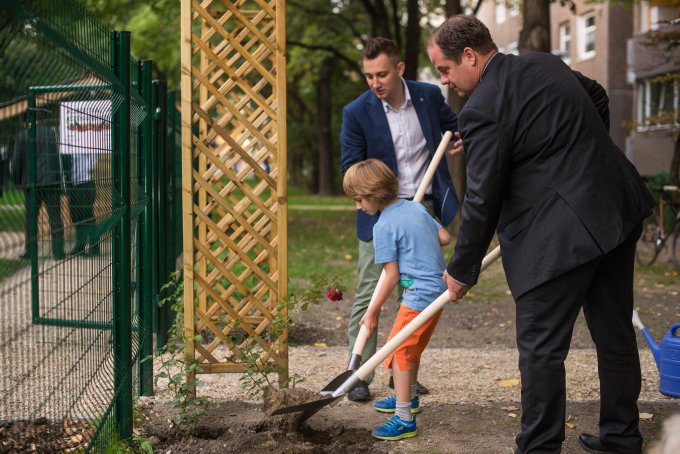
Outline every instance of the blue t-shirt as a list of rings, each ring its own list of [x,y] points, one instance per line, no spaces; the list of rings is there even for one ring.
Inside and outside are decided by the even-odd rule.
[[[404,288],[402,304],[411,309],[422,311],[447,289],[442,279],[445,263],[439,243],[438,232],[441,226],[420,203],[401,199],[386,207],[373,228],[373,240],[375,252],[375,264],[397,261],[400,274],[400,284]]]

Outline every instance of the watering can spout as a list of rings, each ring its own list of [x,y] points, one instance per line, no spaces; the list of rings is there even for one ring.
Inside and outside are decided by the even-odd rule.
[[[634,310],[632,320],[634,325],[639,328],[649,347],[652,352],[654,358],[658,369],[660,365],[660,349],[658,345],[652,336],[646,328],[642,323],[639,317],[638,312]]]
[[[641,331],[652,353],[656,363],[658,369],[660,366],[660,349],[658,345],[652,336],[646,328],[643,328]]]

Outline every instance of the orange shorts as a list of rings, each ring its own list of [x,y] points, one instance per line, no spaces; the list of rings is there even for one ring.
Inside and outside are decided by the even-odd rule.
[[[418,362],[432,335],[442,313],[443,308],[436,313],[403,342],[396,350],[385,359],[385,367],[390,370],[392,363],[392,359],[395,357],[400,370],[410,370],[410,363]],[[401,306],[387,340],[391,339],[405,326],[422,312]]]

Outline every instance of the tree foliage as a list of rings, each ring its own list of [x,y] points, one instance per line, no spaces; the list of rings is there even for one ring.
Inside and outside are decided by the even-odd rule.
[[[458,0],[287,0],[286,5],[287,76],[287,122],[289,182],[297,186],[305,186],[315,192],[334,193],[340,186],[340,148],[338,140],[342,107],[367,88],[361,72],[361,51],[370,36],[385,36],[394,40],[401,48],[407,69],[407,78],[415,78],[418,67],[427,61],[423,40],[429,32],[431,19],[462,10]],[[140,2],[136,0],[82,0],[84,6],[105,25],[113,29],[132,31],[131,47],[135,57],[153,60],[157,77],[167,79],[170,89],[179,87],[180,67],[180,2],[176,0],[157,0],[153,2]],[[475,10],[481,2],[477,0]]]
[[[167,80],[169,89],[175,89],[179,88],[180,70],[180,0],[155,0],[151,2],[143,2],[136,0],[81,0],[82,4],[104,25],[115,30],[127,30],[132,32],[131,45],[132,54],[137,58],[152,60],[155,73],[153,77]]]

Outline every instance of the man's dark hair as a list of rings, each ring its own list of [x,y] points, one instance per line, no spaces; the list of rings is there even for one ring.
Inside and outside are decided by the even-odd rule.
[[[400,52],[395,42],[387,38],[381,37],[375,37],[369,39],[362,54],[363,59],[372,60],[382,54],[386,54],[392,64],[397,65],[400,61]]]
[[[479,19],[474,16],[462,15],[457,15],[451,17],[435,30],[428,42],[428,47],[436,45],[441,49],[443,56],[460,65],[463,50],[468,46],[480,54],[485,55],[491,51],[498,49],[491,37],[489,30]]]

